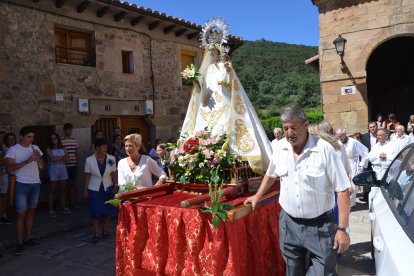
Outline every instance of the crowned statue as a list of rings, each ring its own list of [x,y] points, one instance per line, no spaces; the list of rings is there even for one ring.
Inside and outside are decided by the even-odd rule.
[[[192,94],[181,132],[181,137],[194,135],[197,131],[208,129],[213,134],[227,134],[231,149],[244,161],[248,161],[250,166],[255,173],[264,174],[270,162],[271,145],[251,103],[232,66],[229,56],[229,47],[225,46],[229,32],[228,26],[222,18],[212,18],[204,25],[200,40],[202,46],[205,50],[203,60],[199,70],[201,75],[193,86]]]

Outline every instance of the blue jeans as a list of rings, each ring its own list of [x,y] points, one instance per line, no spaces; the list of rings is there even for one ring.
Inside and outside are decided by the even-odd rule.
[[[40,193],[40,183],[25,183],[17,182],[16,180],[15,195],[15,206],[16,212],[23,212],[27,210],[28,209],[33,209],[37,207],[39,195]]]

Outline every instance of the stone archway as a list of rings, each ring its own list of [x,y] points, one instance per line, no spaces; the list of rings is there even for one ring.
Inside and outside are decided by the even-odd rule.
[[[369,118],[373,121],[378,113],[385,115],[391,113],[396,114],[400,123],[406,125],[409,115],[414,113],[414,37],[404,36],[393,38],[384,42],[377,47],[370,55],[366,66],[367,80],[368,102]]]

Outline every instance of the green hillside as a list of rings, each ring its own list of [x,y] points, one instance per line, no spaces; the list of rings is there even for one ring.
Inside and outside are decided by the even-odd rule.
[[[296,105],[306,108],[315,108],[320,109],[320,92],[319,75],[317,71],[309,65],[305,65],[304,61],[318,53],[317,47],[289,44],[259,40],[257,41],[244,41],[244,45],[237,49],[232,55],[232,61],[236,72],[244,88],[255,108],[262,120],[266,118],[278,115],[282,108],[287,105]]]

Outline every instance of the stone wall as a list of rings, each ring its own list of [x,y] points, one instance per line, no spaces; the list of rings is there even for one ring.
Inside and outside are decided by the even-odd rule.
[[[80,114],[77,110],[77,99],[82,98],[93,100],[106,100],[117,103],[120,107],[131,101],[139,102],[142,107],[144,100],[154,100],[155,116],[146,118],[153,128],[153,135],[165,139],[178,133],[177,129],[181,126],[189,100],[187,88],[182,86],[180,76],[180,51],[185,48],[199,53],[197,37],[191,41],[185,38],[181,44],[175,36],[170,40],[160,31],[154,32],[154,36],[139,30],[110,26],[114,21],[108,20],[100,24],[93,22],[96,18],[93,12],[80,14],[76,13],[75,8],[68,6],[61,12],[66,14],[62,16],[50,12],[0,2],[0,37],[5,38],[0,40],[0,125],[16,132],[22,125],[57,125],[59,130],[64,122],[73,122],[75,128],[89,128],[103,114]],[[94,33],[96,48],[96,67],[90,67],[62,64],[57,64],[55,60],[55,45],[54,30],[55,26]],[[122,74],[121,50],[134,51],[135,74]],[[124,109],[122,113],[108,112],[107,116],[128,115],[144,116],[144,109],[137,111]],[[63,101],[56,101],[56,94],[63,94]],[[53,3],[40,2],[41,5],[49,5],[53,8]],[[118,107],[111,110],[120,110]]]
[[[91,9],[81,13],[76,12],[77,1],[66,1],[62,9],[55,9],[53,1],[41,1],[37,3],[26,0],[18,0],[11,4],[0,1],[0,125],[8,131],[17,133],[23,125],[44,126],[55,126],[56,131],[60,133],[65,122],[71,122],[75,127],[73,136],[81,142],[79,170],[83,172],[84,161],[89,152],[91,127],[100,117],[135,116],[144,118],[150,126],[152,142],[157,137],[165,140],[172,136],[177,137],[185,115],[189,99],[189,88],[182,85],[180,74],[181,49],[189,50],[198,53],[198,63],[202,56],[197,37],[189,40],[184,36],[180,38],[173,34],[165,35],[162,30],[149,31],[147,25],[131,28],[129,21],[114,22],[113,15],[102,18],[96,18],[96,9]],[[55,52],[55,27],[88,32],[94,36],[96,56],[96,67],[90,67],[56,63]],[[134,52],[135,74],[122,73],[122,50]],[[88,99],[93,107],[89,113],[78,113],[77,99]],[[154,116],[146,116],[143,108],[145,100],[154,100]],[[83,174],[79,173],[77,186],[80,193],[83,189]],[[42,185],[41,201],[47,201],[47,186]],[[112,105],[111,111],[107,112],[100,110],[107,103]],[[63,100],[56,101],[56,94],[63,94]],[[139,110],[134,110],[134,106],[139,106]]]
[[[336,127],[347,127],[350,134],[357,131],[366,132],[368,119],[367,80],[366,66],[371,53],[382,43],[394,37],[405,35],[414,36],[414,2],[407,0],[379,0],[375,1],[369,0],[358,1],[352,0],[314,0],[319,9],[320,39],[319,51],[321,87],[323,96],[323,106],[325,117]],[[340,34],[347,39],[344,58],[346,66],[342,71],[339,64],[340,59],[335,50],[333,40]],[[351,85],[356,86],[358,94],[342,96],[339,87]]]

